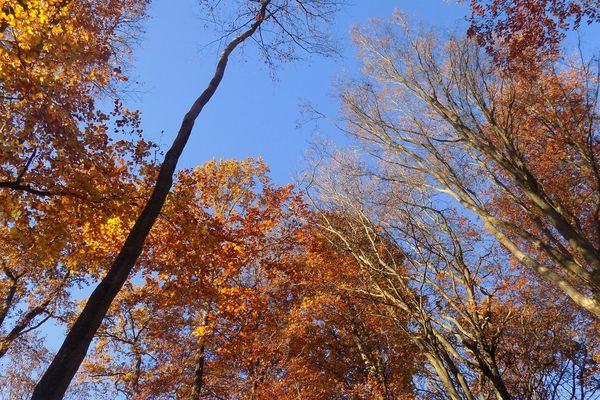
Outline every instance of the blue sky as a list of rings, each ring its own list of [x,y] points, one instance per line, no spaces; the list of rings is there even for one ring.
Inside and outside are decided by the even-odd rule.
[[[196,123],[192,136],[180,162],[180,167],[192,167],[212,158],[244,158],[250,156],[262,156],[271,167],[273,178],[279,183],[289,182],[301,168],[303,152],[314,134],[312,125],[297,128],[302,104],[308,101],[330,115],[335,115],[338,107],[333,86],[334,80],[354,74],[359,64],[349,40],[351,27],[374,17],[385,18],[390,16],[395,8],[401,10],[411,17],[422,20],[428,24],[452,27],[465,24],[466,7],[449,0],[355,0],[341,11],[335,24],[334,31],[341,46],[342,57],[328,59],[316,56],[281,65],[274,80],[263,62],[257,58],[250,47],[235,53],[219,89]],[[145,33],[134,54],[135,61],[129,73],[131,80],[139,83],[128,97],[128,104],[142,110],[144,134],[146,138],[159,143],[166,149],[177,130],[184,114],[209,80],[215,66],[219,49],[216,45],[208,46],[217,35],[206,27],[198,0],[177,0],[174,8],[174,0],[158,0],[153,2],[149,18],[145,23]],[[335,132],[324,132],[326,136]]]

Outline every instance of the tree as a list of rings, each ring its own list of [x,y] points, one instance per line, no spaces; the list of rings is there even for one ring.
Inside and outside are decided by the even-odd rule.
[[[402,316],[397,322],[387,318],[377,304],[356,291],[363,279],[354,259],[347,251],[341,251],[331,243],[316,224],[318,216],[311,212],[308,217],[310,223],[301,236],[305,254],[304,267],[300,269],[300,301],[291,309],[288,325],[283,335],[288,347],[288,354],[283,363],[284,379],[273,380],[271,386],[275,388],[275,397],[287,399],[304,398],[335,399],[343,398],[356,399],[417,399],[413,377],[421,368],[422,354],[409,340],[402,329],[408,321]]]
[[[115,166],[114,158],[127,146],[136,149],[135,143],[120,141],[118,145],[109,143],[107,121],[113,117],[119,125],[130,125],[137,131],[137,113],[126,110],[117,98],[113,113],[100,112],[95,105],[96,99],[106,93],[115,98],[118,81],[127,80],[120,70],[125,67],[131,36],[135,35],[138,20],[143,17],[147,0],[127,0],[107,1],[54,0],[50,1],[0,1],[0,114],[3,120],[0,132],[0,188],[44,196],[67,194],[71,196],[101,198],[102,180],[99,175],[109,173]],[[140,141],[139,149],[143,154],[145,143]]]
[[[36,329],[49,318],[66,319],[71,306],[67,293],[71,286],[99,273],[105,265],[103,257],[88,242],[91,235],[95,235],[112,220],[127,219],[126,215],[134,210],[139,182],[136,175],[144,173],[151,144],[139,139],[139,114],[126,109],[117,97],[114,101],[114,109],[107,113],[97,109],[94,103],[100,95],[115,97],[116,84],[125,78],[120,69],[125,66],[130,36],[135,34],[138,20],[143,17],[146,1],[34,1],[0,2],[0,112],[2,119],[0,130],[0,245],[3,252],[0,275],[0,357],[4,356],[20,337]],[[119,140],[109,138],[112,130]]]
[[[133,177],[137,161],[122,162],[114,161],[117,165],[97,179],[94,183],[100,185],[89,189],[80,188],[83,197],[67,195],[45,196],[24,192],[6,191],[0,194],[2,201],[0,216],[0,248],[2,248],[0,294],[0,358],[4,355],[14,341],[27,332],[36,329],[48,319],[53,318],[65,321],[72,307],[68,292],[74,284],[82,284],[101,273],[114,252],[116,228],[129,224],[132,215],[137,209],[136,201],[144,196],[142,179]],[[107,148],[106,157],[118,157],[117,152]],[[99,201],[99,195],[106,198]]]
[[[589,24],[600,21],[600,3],[596,0],[571,0],[567,1],[547,0],[521,0],[517,1],[495,0],[470,0],[471,9],[469,36],[475,38],[480,45],[484,47],[497,63],[531,71],[532,66],[549,58],[556,58],[560,53],[561,43],[569,30],[579,28],[582,23]]]
[[[332,251],[314,229],[306,224],[306,208],[289,186],[277,187],[268,180],[266,165],[251,160],[210,162],[198,168],[180,172],[172,193],[149,241],[150,250],[142,256],[138,270],[145,278],[138,286],[129,285],[121,294],[98,334],[97,344],[80,377],[83,382],[95,381],[99,390],[112,387],[131,398],[158,398],[172,396],[183,398],[297,398],[298,394],[312,398],[392,398],[400,394],[411,395],[410,368],[413,360],[405,341],[392,342],[384,336],[378,324],[360,305],[344,300],[338,292],[330,292],[332,279],[341,279],[338,269],[342,258]],[[399,357],[403,362],[391,365]]]
[[[561,71],[549,68],[526,80],[519,75],[513,78],[499,71],[485,54],[469,40],[454,39],[442,45],[434,33],[415,34],[399,15],[389,24],[375,25],[368,31],[356,31],[356,39],[363,52],[369,82],[356,85],[341,96],[347,111],[348,132],[363,140],[392,164],[401,164],[414,171],[414,177],[402,176],[417,186],[431,187],[449,197],[480,218],[481,222],[514,257],[561,290],[583,309],[600,316],[598,228],[598,175],[596,166],[598,154],[597,86],[589,68],[580,68]]]
[[[22,337],[23,345],[19,347],[19,351],[9,353],[8,361],[5,357],[2,363],[6,363],[0,375],[0,398],[3,400],[25,400],[30,397],[38,377],[49,360],[50,356],[41,339],[37,337],[32,333]]]
[[[282,44],[298,43],[303,48],[311,49],[311,44],[323,43],[323,37],[320,33],[319,26],[321,22],[327,22],[333,11],[337,9],[337,2],[325,0],[314,0],[295,2],[288,0],[265,0],[260,2],[241,2],[240,7],[251,10],[239,16],[247,19],[233,30],[237,35],[223,50],[210,83],[193,104],[183,120],[180,129],[162,163],[151,195],[128,235],[112,266],[90,297],[86,305],[68,333],[63,344],[34,391],[33,399],[53,399],[62,397],[83,359],[92,340],[112,302],[126,281],[142,250],[145,241],[161,210],[171,187],[178,160],[192,131],[195,120],[216,91],[223,77],[230,56],[235,49],[258,31],[265,34],[260,36],[261,47],[270,54]],[[261,27],[266,22],[271,25],[271,31]],[[274,38],[275,42],[265,42],[270,38]],[[314,44],[313,49],[320,48]]]
[[[86,364],[86,376],[103,381],[112,380],[118,390],[132,397],[158,397],[172,395],[194,399],[200,396],[234,397],[235,390],[246,394],[252,386],[251,365],[261,358],[267,366],[269,355],[264,353],[264,335],[268,334],[268,327],[285,314],[284,302],[292,280],[286,279],[295,230],[298,224],[294,219],[294,196],[289,186],[275,187],[268,178],[266,164],[250,159],[242,161],[211,161],[196,169],[180,171],[173,191],[157,224],[157,230],[149,239],[149,249],[141,258],[138,272],[144,277],[143,282],[123,292],[99,333],[99,340],[91,359]]]
[[[591,396],[598,391],[593,375],[598,365],[591,355],[599,352],[596,336],[587,334],[597,326],[595,319],[578,316],[572,304],[559,301],[546,287],[541,286],[490,239],[483,230],[466,217],[459,214],[422,183],[413,184],[414,171],[406,171],[402,164],[351,163],[349,155],[337,153],[329,165],[320,161],[312,190],[321,212],[320,223],[328,240],[342,252],[353,258],[355,262],[346,264],[345,269],[355,272],[357,279],[342,281],[347,292],[369,302],[378,310],[376,314],[396,323],[386,328],[387,336],[394,330],[403,332],[424,357],[424,367],[414,373],[419,377],[416,390],[431,394],[433,398],[469,399],[482,398],[555,398],[573,382],[577,382],[572,396]],[[539,322],[532,326],[529,316]]]

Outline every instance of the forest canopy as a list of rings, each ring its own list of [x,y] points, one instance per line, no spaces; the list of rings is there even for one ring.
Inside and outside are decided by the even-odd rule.
[[[335,26],[351,4],[336,0],[278,0],[196,1],[206,23],[219,33],[219,51],[202,61],[215,63],[201,88],[187,85],[193,101],[180,111],[179,128],[158,143],[144,126],[145,115],[130,105],[136,54],[153,9],[150,0],[0,0],[0,399],[262,399],[355,400],[600,399],[600,135],[598,54],[586,59],[583,47],[576,57],[567,43],[584,28],[598,29],[600,3],[595,0],[459,0],[465,23],[450,31],[424,23],[399,10],[354,26],[348,38],[338,38]],[[276,77],[278,65],[290,61],[305,69],[305,60],[331,56],[340,64],[358,62],[359,69],[335,83],[334,113],[309,106],[310,121],[336,134],[309,147],[304,166],[285,165],[301,174],[282,183],[262,156],[249,154],[238,159],[215,157],[182,163],[182,154],[194,152],[195,136],[209,149],[232,132],[208,132],[202,118],[212,113],[223,83],[239,71],[231,66],[244,56],[259,58]],[[265,126],[283,111],[283,105],[268,104],[260,116]],[[339,41],[351,42],[357,60],[347,60]],[[241,95],[253,84],[248,81],[233,88]],[[231,106],[227,112],[233,120],[243,111]],[[277,152],[278,142],[260,144]]]

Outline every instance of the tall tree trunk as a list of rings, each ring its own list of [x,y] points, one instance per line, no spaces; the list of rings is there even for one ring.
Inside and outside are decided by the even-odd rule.
[[[142,355],[140,353],[136,353],[135,357],[136,359],[134,374],[132,387],[133,395],[134,398],[138,398],[139,392],[139,386],[141,374],[142,359]]]
[[[203,383],[203,376],[205,360],[205,347],[206,341],[205,336],[206,335],[202,334],[198,341],[198,346],[196,358],[195,362],[196,366],[194,373],[194,380],[190,400],[199,400],[202,387]],[[208,322],[208,313],[205,311],[202,317],[201,327],[206,327]]]
[[[143,244],[158,216],[170,190],[178,160],[190,136],[195,120],[216,91],[223,77],[229,57],[235,48],[247,39],[251,37],[265,19],[266,9],[271,0],[263,0],[259,11],[249,28],[230,42],[221,54],[214,74],[208,86],[196,100],[184,118],[178,133],[165,157],[160,169],[152,194],[130,232],[110,269],[91,295],[84,308],[70,330],[56,355],[34,390],[31,400],[53,400],[62,399],[71,381],[83,360],[94,336],[114,299],[126,281],[143,248]]]
[[[261,383],[263,378],[263,373],[259,371],[261,360],[262,359],[258,358],[252,363],[251,374],[251,376],[253,380],[251,390],[250,396],[250,400],[254,400],[255,398],[259,383]],[[255,376],[256,373],[258,373],[258,376]]]

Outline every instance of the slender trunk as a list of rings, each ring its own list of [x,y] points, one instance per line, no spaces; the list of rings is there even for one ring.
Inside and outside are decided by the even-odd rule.
[[[6,267],[4,267],[3,270],[4,273],[11,282],[11,284],[3,303],[2,309],[0,309],[0,326],[1,328],[11,308],[16,293],[18,282],[19,277],[15,275]]]
[[[202,387],[203,383],[203,376],[205,360],[205,347],[206,341],[205,336],[203,333],[198,340],[198,346],[196,358],[195,362],[196,366],[194,373],[194,380],[190,400],[199,400]],[[208,322],[208,313],[204,312],[201,323],[200,327],[206,327]]]
[[[178,160],[190,136],[195,120],[216,91],[224,75],[229,56],[237,46],[253,35],[265,18],[266,7],[271,0],[263,0],[260,10],[250,28],[231,41],[222,52],[214,74],[207,87],[194,103],[184,118],[179,131],[163,161],[152,194],[130,232],[114,262],[106,275],[90,296],[84,308],[68,333],[61,347],[34,390],[32,400],[49,400],[62,399],[71,381],[83,360],[94,336],[114,299],[126,281],[142,250],[145,241],[162,208],[171,187]]]
[[[139,392],[139,385],[141,374],[142,359],[142,355],[138,353],[136,353],[135,373],[134,374],[132,387],[133,391],[133,395],[134,399],[138,398]]]
[[[255,398],[258,387],[258,385],[262,380],[263,374],[259,370],[261,362],[261,358],[257,358],[252,364],[251,372],[253,381],[252,384],[250,396],[250,400],[254,400]],[[256,373],[258,373],[258,376],[256,376]]]

